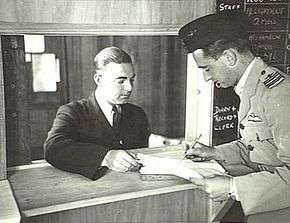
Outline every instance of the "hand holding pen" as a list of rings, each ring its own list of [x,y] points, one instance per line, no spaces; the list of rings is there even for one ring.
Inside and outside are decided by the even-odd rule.
[[[203,144],[197,141],[200,139],[201,135],[198,136],[188,148],[185,153],[185,158],[198,162],[205,161],[213,159],[215,159],[217,155],[216,156],[217,152],[216,149],[214,147],[210,147]]]
[[[201,134],[196,138],[194,139],[190,146],[186,148],[185,154],[185,158],[187,158],[188,152],[188,151],[193,149],[197,143],[200,138],[201,138],[202,134]]]
[[[185,151],[185,156],[186,156],[188,151],[193,149],[196,144],[201,137],[203,135],[201,134],[197,137],[196,137],[190,145],[190,146],[187,147]]]

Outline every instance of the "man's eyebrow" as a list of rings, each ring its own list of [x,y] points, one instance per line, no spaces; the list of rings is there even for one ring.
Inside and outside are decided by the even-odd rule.
[[[206,68],[209,66],[205,65],[203,66],[201,65],[199,66],[197,67],[199,68],[203,68],[201,69]]]
[[[127,79],[129,77],[125,76],[120,76],[115,79]],[[130,79],[135,78],[136,74],[133,74],[132,78],[131,76]]]
[[[115,79],[125,79],[123,80],[127,79],[127,76],[120,76]]]

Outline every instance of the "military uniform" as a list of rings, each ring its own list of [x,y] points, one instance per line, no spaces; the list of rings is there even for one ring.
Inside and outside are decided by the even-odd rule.
[[[267,66],[262,60],[258,58],[250,72],[241,96],[241,102],[239,112],[240,131],[241,139],[230,143],[216,146],[222,156],[223,164],[230,172],[239,170],[253,172],[247,175],[235,177],[234,179],[236,187],[236,196],[241,202],[244,211],[246,215],[253,214],[260,212],[271,211],[290,207],[290,102],[290,88],[289,77],[276,68]]]
[[[290,88],[289,77],[276,68],[267,66],[260,58],[255,58],[252,65],[248,67],[243,90],[240,96],[240,108],[238,113],[239,117],[240,131],[241,138],[233,142],[217,146],[220,162],[232,176],[235,176],[233,182],[234,194],[241,203],[245,214],[250,222],[289,222],[290,216]],[[216,14],[211,14],[199,18],[183,26],[179,31],[179,35],[188,53],[194,52],[198,49],[203,49],[218,40],[225,40],[248,39],[246,24],[246,20],[243,20],[242,16]],[[283,217],[278,219],[279,215]]]

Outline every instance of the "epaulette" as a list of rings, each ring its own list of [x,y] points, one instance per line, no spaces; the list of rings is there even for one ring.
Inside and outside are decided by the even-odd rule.
[[[265,85],[267,87],[270,89],[276,86],[282,82],[285,78],[284,74],[279,70],[273,67],[268,67],[261,72],[261,77],[260,79]]]

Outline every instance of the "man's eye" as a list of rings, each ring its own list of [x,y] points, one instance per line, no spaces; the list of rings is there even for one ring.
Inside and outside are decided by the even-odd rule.
[[[117,80],[118,85],[119,84],[122,84],[126,81],[122,79],[118,79],[120,80]]]

